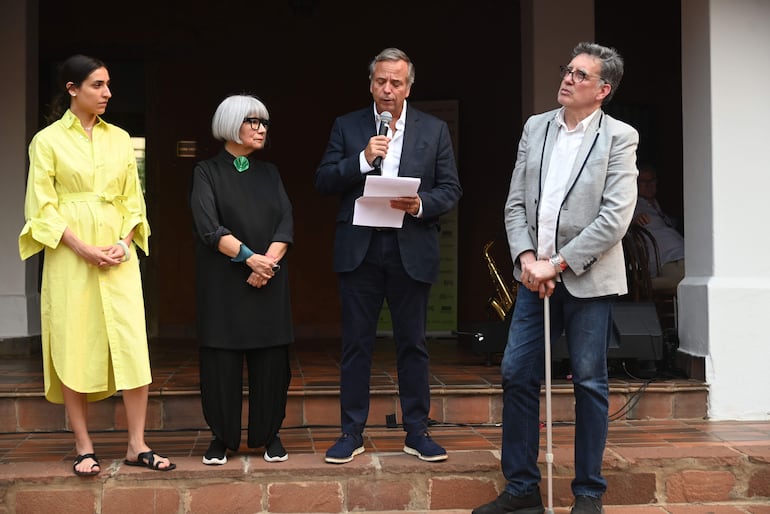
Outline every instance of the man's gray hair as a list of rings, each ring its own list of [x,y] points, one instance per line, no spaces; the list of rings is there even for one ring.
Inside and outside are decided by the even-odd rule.
[[[601,62],[601,70],[600,75],[602,80],[611,86],[610,92],[603,100],[604,104],[608,103],[614,95],[619,85],[624,73],[624,63],[623,59],[616,49],[589,42],[581,42],[576,45],[571,54],[571,59],[581,54],[586,54],[598,58]]]
[[[378,54],[374,58],[369,65],[369,79],[372,80],[375,66],[377,62],[386,61],[405,61],[408,65],[407,86],[410,87],[414,83],[415,77],[415,70],[412,62],[405,52],[397,48],[390,47],[383,50]]]

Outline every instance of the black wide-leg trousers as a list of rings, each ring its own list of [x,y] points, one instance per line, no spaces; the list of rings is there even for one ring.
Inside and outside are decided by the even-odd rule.
[[[229,449],[235,451],[240,447],[241,436],[243,401],[243,363],[245,357],[248,379],[248,427],[247,446],[253,448],[266,446],[277,434],[284,420],[291,373],[289,361],[289,345],[247,350],[231,350],[207,348],[200,348],[200,386],[203,415],[214,436],[224,442]]]

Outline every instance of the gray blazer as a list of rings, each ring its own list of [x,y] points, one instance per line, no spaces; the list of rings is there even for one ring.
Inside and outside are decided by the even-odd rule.
[[[569,293],[576,297],[587,298],[628,293],[622,239],[632,219],[637,196],[636,150],[639,137],[634,128],[599,111],[587,128],[582,145],[579,149],[559,213],[556,232],[556,249],[570,266],[562,275],[562,280]],[[525,125],[519,144],[516,163],[512,174],[509,192],[505,207],[505,222],[511,255],[514,261],[514,277],[520,281],[521,269],[518,256],[529,249],[537,253],[538,208],[541,194],[558,129],[556,118],[559,109],[529,117]]]

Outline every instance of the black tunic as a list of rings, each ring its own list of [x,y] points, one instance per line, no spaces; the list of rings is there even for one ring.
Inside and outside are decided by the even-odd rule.
[[[236,263],[217,249],[221,236],[231,234],[256,253],[264,255],[272,241],[293,244],[293,223],[292,208],[276,166],[271,163],[249,159],[250,165],[246,171],[238,173],[233,164],[234,156],[224,150],[213,158],[199,162],[194,168],[190,200],[196,243],[196,282],[197,336],[202,347],[241,350],[270,347],[289,344],[294,338],[290,304],[287,255],[282,260],[280,270],[261,288],[252,287],[246,281],[251,271],[245,263]]]

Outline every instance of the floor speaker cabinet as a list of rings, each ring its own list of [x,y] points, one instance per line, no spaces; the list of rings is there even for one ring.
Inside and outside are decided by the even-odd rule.
[[[658,361],[663,359],[663,334],[654,303],[618,302],[613,306],[613,323],[608,352],[608,360],[619,359],[633,359],[643,361]],[[552,360],[569,359],[566,336],[562,335],[552,348]]]
[[[638,302],[616,302],[613,308],[613,324],[608,353],[608,360],[633,360],[654,362],[664,359],[663,334],[654,303]],[[511,313],[505,321],[492,321],[468,325],[458,336],[471,338],[473,351],[486,356],[487,364],[491,364],[491,355],[504,352],[507,339]],[[569,359],[566,336],[562,335],[552,347],[552,360],[557,361]]]

